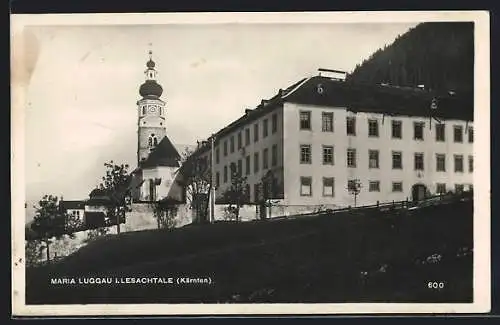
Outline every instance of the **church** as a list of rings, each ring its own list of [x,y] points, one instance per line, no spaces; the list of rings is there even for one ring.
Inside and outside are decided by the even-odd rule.
[[[145,80],[139,89],[140,98],[137,102],[137,167],[133,172],[132,200],[136,203],[144,203],[160,201],[167,201],[173,204],[180,204],[185,202],[184,192],[178,181],[180,176],[179,169],[181,165],[181,156],[168,137],[165,120],[167,112],[166,103],[162,98],[163,88],[157,81],[157,72],[155,68],[155,63],[152,58],[152,54],[150,50],[145,72]]]

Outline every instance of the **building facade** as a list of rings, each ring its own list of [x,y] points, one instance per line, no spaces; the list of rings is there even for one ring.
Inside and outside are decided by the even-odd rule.
[[[216,203],[225,204],[224,195],[231,186],[231,166],[247,178],[248,203],[258,205],[268,198],[273,201],[273,215],[298,213],[322,208],[334,208],[406,200],[419,200],[433,194],[473,189],[473,107],[472,96],[450,92],[438,93],[429,90],[379,85],[356,84],[340,78],[320,74],[302,80],[286,89],[282,89],[271,99],[262,101],[255,109],[245,111],[243,116],[215,134],[213,144],[209,140],[196,153],[213,165]],[[359,189],[355,196],[351,190],[355,187]]]

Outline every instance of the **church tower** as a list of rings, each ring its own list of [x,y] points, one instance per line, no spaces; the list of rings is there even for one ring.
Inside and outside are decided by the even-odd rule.
[[[157,75],[155,68],[155,63],[152,59],[152,52],[150,49],[149,54],[149,59],[146,64],[145,77],[145,82],[140,86],[139,91],[141,99],[137,101],[138,119],[138,148],[137,152],[138,166],[142,163],[166,135],[165,116],[165,102],[160,99],[163,89],[156,81]]]

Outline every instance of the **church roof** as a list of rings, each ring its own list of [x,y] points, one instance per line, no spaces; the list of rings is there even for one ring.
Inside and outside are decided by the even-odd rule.
[[[65,211],[69,209],[84,209],[85,207],[85,201],[77,201],[73,200],[69,201],[63,200],[65,201],[60,201],[59,206],[62,211]]]
[[[145,168],[161,166],[172,167],[179,167],[179,163],[181,159],[180,155],[175,147],[166,135],[149,155],[145,161],[141,162],[140,167]]]

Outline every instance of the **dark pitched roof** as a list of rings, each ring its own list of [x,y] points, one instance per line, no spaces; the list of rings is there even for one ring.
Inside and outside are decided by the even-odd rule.
[[[366,84],[355,82],[333,80],[326,77],[315,76],[306,81],[294,91],[284,97],[285,101],[302,104],[324,106],[345,107],[349,110],[361,112],[371,112],[392,115],[398,115],[422,117],[428,117],[432,114],[437,117],[446,119],[473,120],[473,94],[461,93],[457,94],[441,93],[415,88],[373,84]],[[433,98],[437,99],[438,108],[434,111],[430,110]],[[323,89],[322,93],[317,92],[319,86]]]
[[[348,81],[342,81],[337,79],[321,76],[315,76],[308,78],[304,78],[285,89],[279,89],[278,93],[268,100],[264,100],[254,109],[246,109],[244,115],[215,134],[216,144],[220,138],[238,128],[255,120],[287,102],[317,106],[344,107],[352,111],[382,113],[380,114],[428,117],[432,114],[437,118],[467,120],[473,121],[473,113],[474,101],[472,93],[465,93],[455,94],[434,92],[417,88],[370,84]],[[211,143],[207,142],[195,151],[197,155],[209,150]],[[438,109],[434,111],[430,109],[433,98],[437,98]],[[321,94],[317,91],[320,84],[323,90]]]
[[[70,209],[84,209],[85,205],[85,201],[77,201],[71,200],[73,201],[60,201],[59,204],[60,209],[63,211]]]
[[[140,167],[144,168],[160,166],[175,167],[179,167],[179,163],[181,159],[180,155],[175,147],[166,135],[160,142],[155,149],[151,152],[146,160],[140,163]]]

